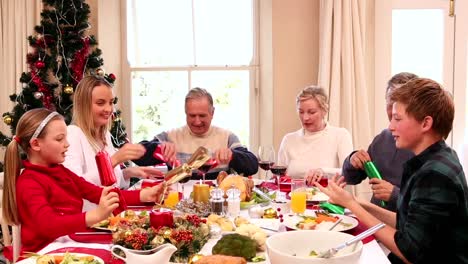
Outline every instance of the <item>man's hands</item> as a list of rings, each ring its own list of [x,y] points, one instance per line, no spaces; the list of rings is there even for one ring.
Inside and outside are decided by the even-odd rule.
[[[232,159],[232,154],[233,156],[232,150],[229,148],[221,148],[214,151],[214,155],[213,158],[215,158],[217,160],[218,164],[229,164],[229,163]]]
[[[171,164],[173,164],[175,163],[177,159],[176,154],[176,147],[174,143],[168,142],[164,142],[162,143],[161,144],[162,154],[166,161],[167,162]]]
[[[103,188],[98,206],[94,209],[86,213],[85,221],[87,226],[91,226],[109,217],[114,210],[119,206],[119,197],[118,193],[111,191],[116,187],[111,186]]]
[[[393,191],[394,185],[384,180],[382,180],[375,178],[373,178],[369,180],[370,185],[371,183],[371,188],[373,192],[375,198],[385,201],[389,202],[392,193]]]
[[[364,164],[369,161],[371,161],[371,158],[367,151],[361,149],[354,153],[352,155],[350,158],[350,162],[351,164],[354,168],[364,170]]]

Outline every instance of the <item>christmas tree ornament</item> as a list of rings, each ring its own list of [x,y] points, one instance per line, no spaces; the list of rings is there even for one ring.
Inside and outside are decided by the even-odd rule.
[[[35,65],[37,69],[41,69],[45,67],[45,63],[41,60],[38,60],[35,64]]]
[[[9,115],[5,115],[3,118],[4,123],[7,125],[11,125],[13,120],[11,116]]]
[[[196,261],[198,261],[204,257],[204,255],[202,254],[197,254],[193,255],[193,256],[189,258],[188,264],[194,264],[198,262]]]
[[[110,73],[108,77],[112,80],[115,81],[116,80],[116,76],[112,73]]]
[[[74,92],[73,87],[67,84],[63,89],[63,92],[66,94],[72,94]]]
[[[265,209],[263,217],[264,218],[272,219],[277,218],[278,215],[276,210],[272,208],[268,208],[266,209]]]
[[[34,91],[33,97],[34,95],[34,98],[39,100],[40,99],[43,97],[43,93],[41,92],[37,92],[39,91],[35,92]]]
[[[96,70],[96,74],[100,76],[104,76],[105,75],[105,71],[101,68],[99,68]]]

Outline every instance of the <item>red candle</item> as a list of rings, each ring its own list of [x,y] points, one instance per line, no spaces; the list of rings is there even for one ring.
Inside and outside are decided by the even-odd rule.
[[[162,226],[168,227],[172,227],[173,225],[173,215],[172,211],[166,211],[152,210],[150,213],[150,223],[152,227],[157,228],[164,227]]]

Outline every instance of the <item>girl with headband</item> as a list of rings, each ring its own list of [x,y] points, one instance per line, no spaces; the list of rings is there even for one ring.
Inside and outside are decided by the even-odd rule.
[[[28,111],[19,120],[14,138],[7,147],[5,157],[4,187],[2,208],[5,221],[10,225],[21,225],[21,235],[22,251],[27,252],[36,252],[59,237],[77,232],[84,231],[89,227],[107,218],[119,205],[119,195],[112,191],[113,187],[102,188],[90,183],[66,168],[61,164],[64,160],[69,144],[67,140],[67,128],[62,116],[55,112],[42,108]],[[135,191],[120,191],[129,205],[140,205],[144,202],[152,202],[161,200],[163,193],[162,184],[151,188]],[[98,205],[96,208],[86,212],[82,212],[83,198]],[[28,159],[21,161],[20,157],[20,150],[26,153]]]

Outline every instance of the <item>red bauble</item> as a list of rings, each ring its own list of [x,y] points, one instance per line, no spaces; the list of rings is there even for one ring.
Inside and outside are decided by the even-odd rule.
[[[37,69],[41,69],[45,67],[45,63],[42,61],[40,60],[36,62],[35,65]]]
[[[110,79],[115,80],[116,80],[116,76],[112,73],[110,73],[109,76]]]

